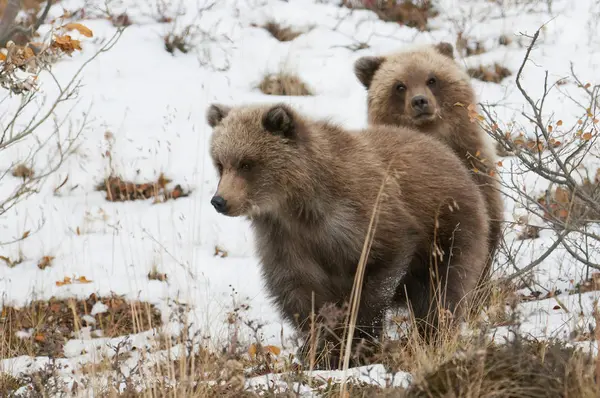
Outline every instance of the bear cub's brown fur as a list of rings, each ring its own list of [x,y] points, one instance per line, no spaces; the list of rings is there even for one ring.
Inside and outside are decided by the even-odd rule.
[[[357,321],[358,337],[380,336],[384,313],[390,307],[407,303],[405,296],[396,292],[405,292],[417,319],[428,319],[431,301],[430,272],[433,268],[430,255],[436,241],[437,271],[442,286],[446,286],[445,306],[459,315],[463,312],[464,298],[474,287],[487,255],[488,220],[483,199],[465,168],[449,148],[436,140],[405,128],[374,127],[358,132],[351,132],[324,121],[311,120],[286,105],[250,105],[235,107],[213,104],[207,109],[207,122],[212,128],[210,154],[219,175],[219,184],[211,202],[218,212],[231,217],[244,216],[249,218],[254,231],[264,280],[268,292],[286,320],[296,324],[301,332],[309,332],[313,291],[315,314],[327,304],[341,305],[348,301],[378,195],[380,199],[374,237],[369,251]],[[327,366],[339,366],[333,359]]]
[[[454,61],[453,46],[445,41],[435,45],[427,45],[382,56],[367,56],[359,58],[354,65],[355,75],[367,90],[368,120],[370,125],[380,125],[385,124],[409,127],[436,138],[448,144],[463,162],[484,194],[487,209],[490,219],[489,253],[488,262],[481,276],[480,284],[486,281],[502,235],[501,223],[503,219],[504,208],[499,181],[495,174],[496,153],[490,139],[477,123],[471,121],[467,107],[477,101],[468,74]]]

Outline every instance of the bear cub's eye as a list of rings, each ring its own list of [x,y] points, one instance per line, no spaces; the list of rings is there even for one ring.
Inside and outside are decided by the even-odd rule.
[[[253,165],[249,162],[241,162],[239,166],[240,169],[244,171],[248,171],[251,170],[252,166]]]
[[[402,93],[406,90],[406,86],[405,85],[401,83],[397,83],[395,87],[395,90],[400,93]]]
[[[434,77],[432,77],[428,79],[427,84],[427,85],[431,86],[436,84],[437,82],[436,78]]]

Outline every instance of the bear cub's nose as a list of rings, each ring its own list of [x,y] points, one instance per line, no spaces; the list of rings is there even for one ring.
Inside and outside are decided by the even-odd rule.
[[[413,97],[411,102],[413,109],[420,112],[424,112],[428,111],[429,105],[428,101],[426,97],[422,95],[418,95],[418,96]]]
[[[213,196],[212,200],[211,198],[211,203],[218,213],[225,213],[226,211],[226,207],[227,203],[225,199],[221,196]]]

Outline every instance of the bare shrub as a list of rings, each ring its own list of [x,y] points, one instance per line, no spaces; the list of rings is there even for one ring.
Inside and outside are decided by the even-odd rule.
[[[86,113],[79,125],[73,124],[66,132],[64,120],[70,115],[57,116],[56,110],[77,98],[77,93],[80,86],[79,78],[83,69],[99,55],[110,50],[122,34],[122,29],[118,31],[91,57],[79,68],[67,84],[61,84],[55,79],[50,80],[58,85],[59,91],[55,98],[46,98],[45,104],[36,109],[34,108],[40,96],[36,84],[39,74],[44,70],[52,75],[52,63],[61,56],[68,55],[81,48],[80,42],[63,33],[57,32],[34,51],[28,46],[19,46],[9,41],[6,59],[0,62],[0,85],[5,91],[7,100],[10,95],[17,95],[20,101],[4,111],[0,120],[0,156],[13,147],[28,140],[35,143],[25,158],[13,163],[5,170],[0,170],[0,182],[4,187],[0,196],[0,217],[8,212],[29,196],[35,194],[48,177],[54,174],[72,154],[77,146],[79,136],[88,126]],[[62,32],[72,29],[80,30],[84,36],[91,37],[93,33],[81,24],[67,24],[63,27]],[[23,235],[15,238],[11,241],[0,241],[0,244],[8,244],[25,239],[34,232],[26,231]],[[49,134],[39,131],[54,121]],[[10,181],[11,175],[20,179],[18,183]],[[35,172],[28,165],[36,164]],[[44,157],[39,164],[36,159]]]
[[[257,88],[265,94],[269,95],[292,96],[309,96],[313,94],[309,87],[297,76],[283,72],[281,72],[274,74],[267,74],[260,83]]]
[[[600,238],[586,227],[590,224],[598,221],[600,213],[600,187],[594,175],[598,170],[590,170],[588,161],[598,159],[597,146],[599,110],[600,86],[581,82],[571,66],[572,78],[578,85],[581,98],[575,98],[570,94],[565,94],[566,99],[572,101],[581,108],[581,116],[576,122],[569,126],[553,115],[546,115],[544,105],[549,93],[560,88],[561,79],[554,84],[548,81],[548,72],[545,73],[541,98],[534,100],[521,84],[522,73],[540,33],[540,27],[531,38],[527,51],[516,77],[516,85],[527,106],[522,115],[529,123],[526,127],[515,122],[501,123],[497,117],[492,106],[482,105],[483,115],[474,114],[474,118],[496,141],[501,148],[517,159],[503,184],[503,190],[527,215],[525,226],[534,225],[544,230],[552,230],[556,240],[526,266],[517,266],[515,260],[519,247],[505,244],[503,250],[509,264],[515,271],[505,276],[505,280],[522,278],[542,263],[558,248],[562,248],[578,263],[588,270],[600,267],[591,254],[597,249]],[[521,180],[525,174],[535,176],[546,188],[536,193],[528,191]],[[524,148],[522,142],[533,143]],[[516,131],[520,141],[514,139]]]

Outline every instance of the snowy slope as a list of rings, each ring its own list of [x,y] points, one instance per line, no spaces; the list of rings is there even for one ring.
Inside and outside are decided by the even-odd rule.
[[[162,37],[173,25],[155,22],[153,5],[144,1],[111,2],[114,15],[125,10],[133,22],[113,49],[89,63],[84,72],[78,103],[73,110],[63,107],[57,111],[76,126],[89,111],[89,120],[74,155],[45,183],[40,192],[7,213],[0,223],[0,235],[5,241],[20,237],[25,231],[41,229],[22,242],[0,246],[0,254],[10,258],[24,257],[24,261],[12,269],[0,264],[0,289],[4,305],[23,305],[32,298],[86,297],[93,292],[102,296],[113,292],[158,304],[167,313],[169,298],[190,304],[199,329],[214,338],[227,340],[226,313],[233,308],[232,287],[237,293],[237,299],[251,305],[245,317],[264,323],[264,341],[281,346],[280,333],[287,339],[293,331],[283,323],[265,296],[248,221],[218,216],[209,202],[218,182],[206,151],[210,130],[203,112],[212,101],[230,104],[283,101],[314,117],[330,118],[352,128],[366,125],[366,92],[353,75],[353,61],[362,56],[390,52],[410,44],[447,40],[454,43],[459,28],[488,45],[489,52],[462,60],[466,66],[500,62],[514,73],[499,84],[472,80],[481,101],[504,104],[497,109],[503,120],[522,119],[523,100],[513,81],[526,49],[518,44],[520,32],[531,34],[544,23],[548,23],[524,73],[524,84],[539,96],[544,69],[556,79],[570,75],[570,61],[575,61],[581,80],[595,82],[600,64],[600,40],[597,35],[600,7],[591,0],[554,1],[551,15],[542,1],[527,13],[520,6],[506,7],[504,15],[492,2],[441,0],[441,15],[430,22],[433,30],[426,32],[379,21],[374,13],[306,0],[220,1],[197,17],[198,1],[183,2],[186,12],[176,21],[179,27],[192,23],[201,32],[191,40],[195,48],[187,54],[165,52]],[[110,166],[123,179],[142,182],[156,179],[161,172],[191,192],[190,196],[157,204],[146,201],[110,203],[93,187],[110,173]],[[553,299],[524,304],[522,308],[530,317],[524,328],[539,336],[567,333],[573,326],[577,303],[563,295],[575,312],[558,314]],[[54,67],[55,79],[64,83],[116,30],[107,20],[93,19],[79,21],[94,31],[94,38],[81,38],[83,50],[61,60]],[[541,265],[536,278],[544,289],[572,287],[571,281],[582,281],[586,271],[558,250]],[[283,69],[297,73],[317,95],[304,97],[275,97],[263,95],[255,88],[265,73]],[[311,30],[290,42],[279,42],[263,29],[250,26],[269,20]],[[581,111],[557,91],[547,100],[546,113],[557,113],[567,126],[575,123]],[[32,137],[4,151],[0,163],[1,171],[23,160],[37,144]],[[553,241],[553,233],[545,232],[520,254],[523,264]],[[55,282],[71,275],[87,277],[93,283],[57,286]],[[41,88],[50,98],[58,92],[48,73],[42,75]],[[52,7],[53,17],[82,6],[74,0]],[[153,266],[168,275],[168,282],[149,281],[147,275]],[[28,359],[3,360],[4,368],[16,372]],[[41,271],[36,265],[42,256],[55,256],[53,266]],[[584,319],[590,317],[594,293],[584,294]],[[83,341],[77,341],[66,355],[77,361]],[[510,46],[497,46],[497,39],[502,33],[515,39]],[[516,219],[513,203],[506,199],[506,220]],[[0,181],[0,192],[10,190],[16,183],[9,178]],[[352,52],[347,46],[366,41],[370,48]],[[39,136],[50,136],[54,125],[47,123],[40,128]],[[43,168],[46,158],[43,152],[36,157],[35,167]],[[542,188],[529,176],[528,187],[538,193]],[[16,98],[4,101],[1,107],[16,107]],[[224,258],[214,255],[216,245],[228,254]],[[53,191],[68,175],[68,180],[56,196]],[[578,95],[572,84],[562,90]],[[244,339],[251,339],[251,330],[244,330]],[[110,145],[105,136],[109,131],[114,139]],[[510,159],[505,159],[503,168],[510,169]],[[112,166],[104,153],[110,149]]]

